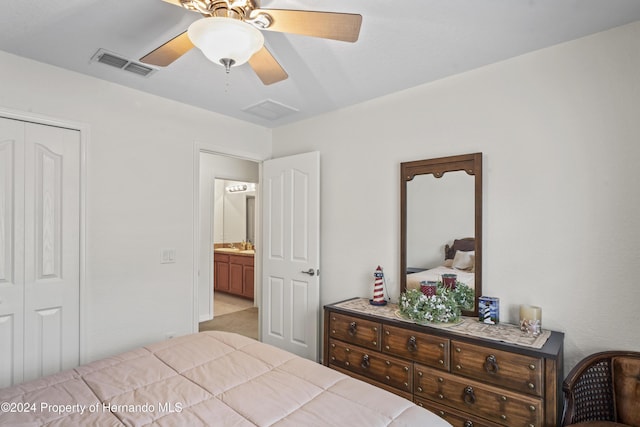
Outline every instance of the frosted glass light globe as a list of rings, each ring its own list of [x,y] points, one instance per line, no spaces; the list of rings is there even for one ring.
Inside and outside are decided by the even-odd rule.
[[[258,29],[247,23],[235,19],[223,17],[208,17],[196,21],[189,26],[187,33],[193,44],[201,50],[208,59],[217,64],[225,65],[223,59],[232,59],[234,66],[244,64],[264,45],[264,37]]]

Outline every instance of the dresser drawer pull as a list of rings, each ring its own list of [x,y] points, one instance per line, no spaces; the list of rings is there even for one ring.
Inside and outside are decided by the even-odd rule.
[[[355,336],[357,332],[357,323],[354,321],[349,324],[348,332],[351,336]]]
[[[487,356],[484,366],[485,371],[490,374],[497,374],[499,370],[499,367],[496,358],[496,356],[492,354],[492,355]]]
[[[363,369],[367,369],[370,367],[370,363],[369,356],[366,354],[364,354],[362,359],[361,366]]]
[[[416,338],[415,336],[411,336],[408,341],[407,344],[407,349],[409,352],[413,352],[417,351],[417,345]]]
[[[535,412],[536,411],[536,407],[532,405],[529,407],[529,408],[531,412]]]
[[[529,389],[533,389],[531,390],[535,389],[535,384],[531,383],[528,383],[528,385]]]
[[[473,427],[474,425],[472,421],[468,420],[466,422],[465,420],[464,427]]]
[[[463,398],[464,402],[468,404],[474,404],[476,400],[475,394],[473,388],[474,387],[468,386],[464,388]]]

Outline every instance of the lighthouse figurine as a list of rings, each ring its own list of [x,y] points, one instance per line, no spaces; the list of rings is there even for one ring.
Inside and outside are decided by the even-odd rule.
[[[374,286],[373,299],[370,299],[370,305],[383,306],[387,304],[387,302],[384,297],[384,275],[381,267],[379,265],[374,273],[374,279],[375,277]]]

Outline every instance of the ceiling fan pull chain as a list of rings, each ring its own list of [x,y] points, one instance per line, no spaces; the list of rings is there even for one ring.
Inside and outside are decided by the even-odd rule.
[[[235,64],[235,60],[230,58],[222,58],[221,57],[220,62],[225,68],[226,72],[226,74],[229,74],[231,66],[232,66]]]

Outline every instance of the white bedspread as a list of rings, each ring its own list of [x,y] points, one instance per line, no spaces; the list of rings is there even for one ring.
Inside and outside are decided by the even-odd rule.
[[[457,274],[457,280],[460,282],[465,284],[471,288],[475,288],[475,273],[442,266],[438,266],[438,267],[407,275],[406,285],[407,289],[420,289],[420,282],[425,281],[441,281],[441,276],[444,274]]]
[[[0,414],[0,425],[25,426],[201,426],[205,425],[228,426],[450,426],[446,421],[402,398],[318,364],[273,347],[239,335],[215,331],[184,336],[97,361],[68,371],[0,390],[0,401],[3,405]]]

